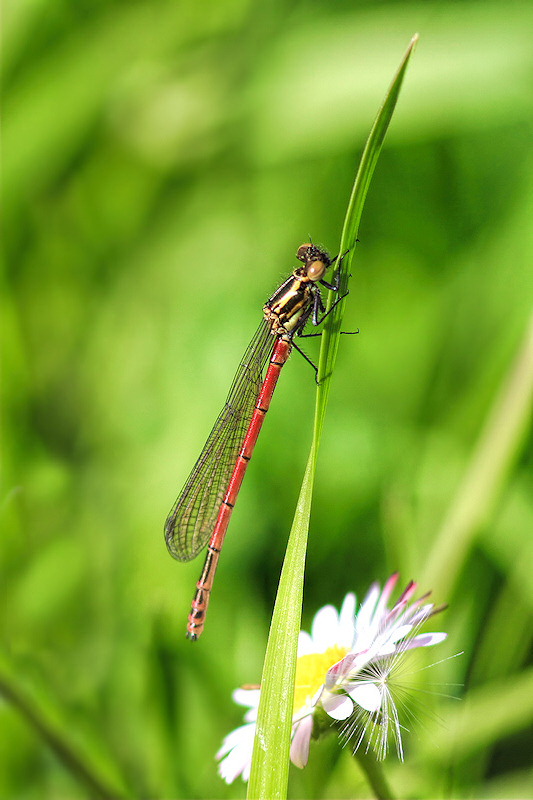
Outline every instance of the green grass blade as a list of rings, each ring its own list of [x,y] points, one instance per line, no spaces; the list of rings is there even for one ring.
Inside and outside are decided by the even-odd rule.
[[[52,708],[49,698],[47,704],[39,703],[38,697],[34,696],[23,687],[14,670],[2,653],[0,657],[0,697],[15,708],[31,729],[48,747],[62,765],[80,784],[84,786],[92,798],[123,798],[128,796],[123,778],[119,775],[116,764],[103,757],[100,751],[93,746],[92,751],[87,740],[84,747],[80,744],[79,737],[73,736],[57,708]]]
[[[419,36],[415,33],[403,57],[396,74],[379,110],[365,146],[354,183],[345,218],[338,253],[347,253],[343,261],[338,297],[342,297],[347,292],[351,266],[355,250],[359,225],[364,204],[371,180],[399,95],[408,65]],[[336,359],[346,298],[340,301],[332,312],[325,326],[321,341],[319,364],[319,385],[317,396],[314,437],[316,447],[320,438],[329,392],[331,377]],[[327,309],[331,307],[335,297],[331,292],[328,298]]]
[[[345,301],[341,300],[332,312],[323,333],[319,365],[320,385],[318,389],[313,440],[287,548],[272,619],[261,685],[261,693],[247,798],[264,798],[270,800],[286,797],[287,790],[297,644],[300,627],[305,559],[317,452],[326,406],[331,375],[336,357],[342,317]],[[344,224],[339,253],[350,250],[343,262],[340,289],[340,296],[346,292],[362,210],[370,182],[398,97],[407,66],[417,39],[416,35],[412,40],[378,114],[366,144],[355,180]],[[327,308],[331,307],[334,298],[330,295]]]
[[[305,560],[316,458],[313,447],[308,461],[290,534],[279,584],[270,630],[261,683],[261,694],[247,798],[282,798],[286,796],[288,777],[297,641],[300,628]]]
[[[464,565],[475,537],[497,501],[529,428],[533,396],[533,314],[529,321],[515,358],[502,382],[486,420],[460,486],[452,502],[427,558],[424,574],[424,583],[432,588],[437,596],[449,596]]]

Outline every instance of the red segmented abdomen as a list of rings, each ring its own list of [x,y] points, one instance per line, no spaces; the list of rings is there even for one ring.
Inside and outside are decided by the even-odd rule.
[[[282,367],[289,357],[291,346],[289,341],[279,338],[275,344],[262,386],[257,399],[252,417],[247,430],[225,495],[222,501],[214,528],[209,543],[203,570],[196,586],[196,591],[192,602],[187,625],[187,636],[194,640],[200,636],[203,630],[208,603],[219,556],[231,515],[237,496],[266,414]]]

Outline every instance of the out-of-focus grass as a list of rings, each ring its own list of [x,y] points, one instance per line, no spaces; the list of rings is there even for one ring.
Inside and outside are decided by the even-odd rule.
[[[360,149],[389,76],[414,29],[422,36],[365,207],[345,326],[361,333],[343,340],[321,445],[307,562],[304,625],[318,608],[400,568],[404,579],[419,576],[467,474],[468,464],[525,336],[532,305],[531,5],[517,3],[383,4],[379,7],[302,3],[297,6],[241,3],[148,3],[50,4],[10,2],[4,12],[4,94],[3,453],[0,641],[8,675],[86,760],[123,783],[131,797],[243,797],[242,782],[227,788],[218,778],[212,757],[225,734],[242,720],[231,700],[231,688],[259,678],[273,596],[311,434],[314,386],[310,367],[294,356],[284,371],[236,509],[218,575],[206,631],[197,648],[183,639],[184,622],[199,564],[178,565],[166,555],[161,525],[226,396],[232,373],[259,319],[262,302],[294,265],[294,250],[308,237],[334,248]],[[525,796],[531,763],[533,713],[524,699],[531,668],[533,486],[531,432],[517,441],[492,508],[460,562],[454,589],[434,600],[449,603],[447,654],[465,653],[422,673],[426,712],[408,740],[406,765],[385,765],[398,795]],[[0,796],[90,796],[14,706],[0,705]],[[290,796],[362,796],[367,788],[348,754],[327,742],[313,748],[308,769],[290,772]],[[499,688],[505,701],[491,718]],[[460,704],[441,695],[467,695]]]

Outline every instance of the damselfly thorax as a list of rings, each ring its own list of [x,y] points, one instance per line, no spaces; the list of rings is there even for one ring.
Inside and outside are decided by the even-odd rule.
[[[264,317],[271,325],[272,333],[281,336],[290,341],[297,332],[302,331],[317,302],[322,310],[320,291],[316,284],[320,281],[331,262],[326,252],[311,244],[304,244],[298,249],[297,258],[303,262],[305,266],[295,269],[291,276],[281,285],[265,304],[263,309]]]

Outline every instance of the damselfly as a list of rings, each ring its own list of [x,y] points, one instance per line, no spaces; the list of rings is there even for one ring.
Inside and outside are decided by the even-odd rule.
[[[188,617],[187,636],[195,641],[202,632],[217,562],[234,505],[283,364],[287,361],[292,347],[298,350],[314,368],[317,377],[317,368],[294,342],[295,336],[303,337],[306,323],[311,319],[313,325],[318,326],[341,298],[337,299],[326,313],[318,284],[338,293],[342,256],[338,261],[332,284],[322,278],[333,261],[325,251],[312,244],[304,244],[298,248],[297,257],[302,263],[266,302],[263,309],[263,319],[240,363],[225,404],[194,467],[165,524],[165,538],[170,554],[180,561],[190,561],[208,544],[207,553]]]

